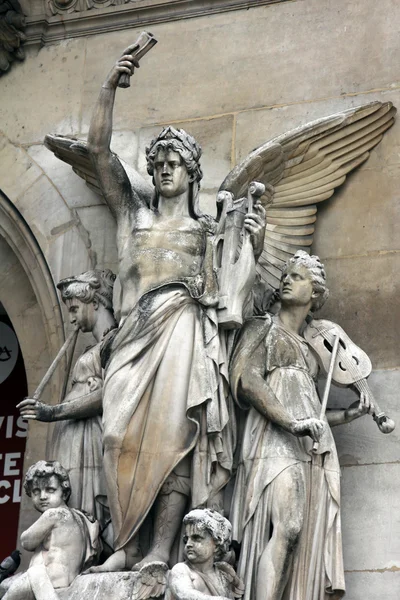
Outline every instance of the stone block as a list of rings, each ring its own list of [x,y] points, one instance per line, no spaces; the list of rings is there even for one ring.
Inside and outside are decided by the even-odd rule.
[[[173,125],[177,128],[181,128],[194,136],[202,148],[201,164],[204,176],[201,182],[200,203],[203,211],[215,215],[216,211],[216,194],[222,181],[231,169],[231,158],[233,123],[233,116],[229,116],[215,119],[183,122]],[[144,177],[148,177],[146,165],[145,149],[153,138],[160,132],[161,126],[142,128],[139,138],[138,170]]]
[[[120,131],[120,130],[113,133],[111,144],[111,149],[126,162],[131,166],[135,167],[137,166],[138,150],[138,134],[134,131]]]
[[[14,146],[5,136],[0,136],[0,188],[8,197],[13,202],[42,175],[42,171],[22,148]]]
[[[389,463],[398,461],[399,457],[400,437],[400,406],[397,392],[400,388],[400,370],[373,371],[367,381],[372,392],[381,409],[396,422],[396,427],[391,434],[382,434],[370,415],[366,415],[346,425],[334,427],[333,431],[341,464],[345,466],[355,465]],[[333,408],[345,408],[358,399],[358,395],[346,388],[339,388],[333,385],[330,391],[328,407]],[[321,390],[323,389],[325,382],[321,382]]]
[[[392,53],[397,46],[397,21],[400,14],[400,7],[395,0],[383,0],[378,4],[373,0],[340,4],[325,0],[311,0],[307,2],[282,3],[223,14],[151,26],[160,44],[145,57],[141,69],[135,74],[131,91],[120,91],[115,124],[117,128],[135,128],[138,123],[162,123],[204,116],[219,115],[250,108],[301,102],[312,99],[366,91],[372,87],[386,87],[399,79]],[[130,30],[88,38],[85,87],[83,106],[83,125],[87,128],[92,105],[107,71],[128,44],[132,43],[139,32]]]
[[[25,61],[15,66],[1,82],[0,120],[3,132],[14,142],[25,143],[42,142],[46,133],[53,132],[68,134],[79,131],[81,87],[85,50],[85,39],[65,40],[56,45],[41,48],[39,53],[31,48],[26,48],[27,55]]]
[[[345,574],[346,588],[346,600],[375,600],[378,598],[383,598],[386,600],[398,600],[400,593],[400,571],[386,571],[382,572],[354,572]]]
[[[72,208],[102,204],[104,201],[102,197],[94,192],[88,187],[83,179],[73,172],[71,166],[59,159],[43,145],[39,144],[29,147],[27,151],[29,155],[48,177],[56,187],[68,206]]]
[[[91,252],[91,243],[86,240],[76,226],[73,226],[49,242],[47,250],[45,254],[51,270],[54,280],[57,282],[66,277],[84,272],[90,269],[94,268],[93,255]]]
[[[322,310],[316,314],[316,318],[327,318],[341,325],[355,344],[361,347],[369,356],[375,369],[398,367],[400,358],[398,350],[398,342],[400,335],[400,326],[398,300],[400,294],[398,275],[400,267],[400,252],[388,252],[375,255],[324,260],[331,295]]]
[[[349,571],[382,570],[400,570],[400,462],[390,464],[379,464],[375,465],[344,467],[342,471],[342,527],[344,558],[345,569]]]
[[[80,600],[83,598],[96,598],[96,600],[131,600],[134,582],[137,578],[138,574],[130,572],[117,572],[112,573],[84,575],[77,577],[69,588],[57,590],[60,600]]]
[[[45,175],[43,175],[35,181],[27,191],[14,202],[15,205],[28,223],[44,252],[46,252],[47,244],[54,236],[60,234],[59,228],[64,226],[68,228],[72,218],[72,214],[59,194],[56,189]]]

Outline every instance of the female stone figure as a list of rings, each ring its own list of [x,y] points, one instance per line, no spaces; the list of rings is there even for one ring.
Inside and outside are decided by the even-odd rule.
[[[104,526],[109,513],[104,504],[106,496],[102,463],[102,370],[100,360],[100,346],[103,339],[110,330],[116,327],[112,306],[112,298],[115,276],[109,269],[103,271],[95,270],[61,280],[57,286],[67,307],[71,324],[82,331],[92,333],[97,343],[85,351],[76,362],[72,375],[72,387],[60,405],[50,406],[29,398],[19,404],[21,415],[25,418],[49,422],[57,421],[53,435],[49,459],[59,461],[68,472],[71,482],[72,492],[70,500],[70,507],[82,509],[91,514]]]
[[[324,268],[318,257],[299,251],[284,266],[280,287],[281,309],[277,315],[250,319],[244,326],[232,359],[231,384],[236,399],[249,408],[242,447],[240,464],[234,493],[231,517],[234,539],[242,543],[238,573],[245,581],[245,598],[260,600],[322,600],[342,597],[345,588],[343,570],[340,515],[340,469],[334,441],[329,425],[346,423],[374,409],[369,400],[364,396],[347,410],[330,411],[327,422],[319,418],[321,407],[316,388],[317,361],[301,334],[307,313],[321,308],[328,295]],[[311,449],[314,440],[319,442],[317,453],[313,457]]]

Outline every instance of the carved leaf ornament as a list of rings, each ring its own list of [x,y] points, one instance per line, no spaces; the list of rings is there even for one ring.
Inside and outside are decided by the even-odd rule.
[[[396,110],[391,103],[372,102],[310,123],[270,140],[253,151],[227,175],[219,189],[231,192],[237,198],[247,195],[247,189],[253,180],[275,187],[272,203],[269,196],[263,197],[266,204],[267,224],[263,252],[259,260],[257,268],[262,280],[274,288],[278,288],[283,264],[300,249],[309,252],[312,244],[317,216],[317,205],[332,196],[337,188],[343,184],[348,174],[368,159],[371,150],[381,141],[384,134],[394,123]],[[76,173],[85,180],[88,186],[98,194],[102,194],[85,142],[61,136],[46,135],[45,144],[57,157],[71,165]],[[132,168],[123,163],[129,177]]]
[[[27,39],[24,33],[25,25],[25,18],[23,14],[18,0],[0,0],[0,76],[10,69],[11,63],[15,60],[24,60],[25,54],[21,44]]]
[[[89,10],[93,8],[104,8],[109,6],[120,5],[126,3],[126,0],[48,0],[49,7],[52,14],[61,14],[67,12],[79,12]]]

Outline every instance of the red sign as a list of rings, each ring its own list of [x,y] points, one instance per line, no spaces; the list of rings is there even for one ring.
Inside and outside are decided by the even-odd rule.
[[[0,519],[1,525],[0,548],[0,561],[18,547],[17,532],[22,491],[22,476],[23,462],[28,426],[28,422],[20,417],[16,405],[27,396],[27,383],[23,359],[15,333],[7,316],[2,314],[0,318]]]

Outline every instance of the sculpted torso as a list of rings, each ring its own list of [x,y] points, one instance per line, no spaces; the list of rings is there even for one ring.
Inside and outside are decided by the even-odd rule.
[[[190,217],[184,216],[167,217],[143,207],[133,215],[126,214],[118,228],[119,273],[122,291],[121,306],[121,316],[126,316],[139,299],[148,291],[170,282],[176,282],[198,275],[201,270],[205,250],[206,238],[202,225],[196,220]]]
[[[85,541],[82,535],[80,528],[74,518],[70,509],[66,508],[55,508],[45,512],[45,518],[54,523],[52,528],[48,535],[36,549],[30,563],[30,567],[38,565],[44,564],[51,581],[55,588],[65,587],[69,586],[74,579],[79,573],[82,566]]]

